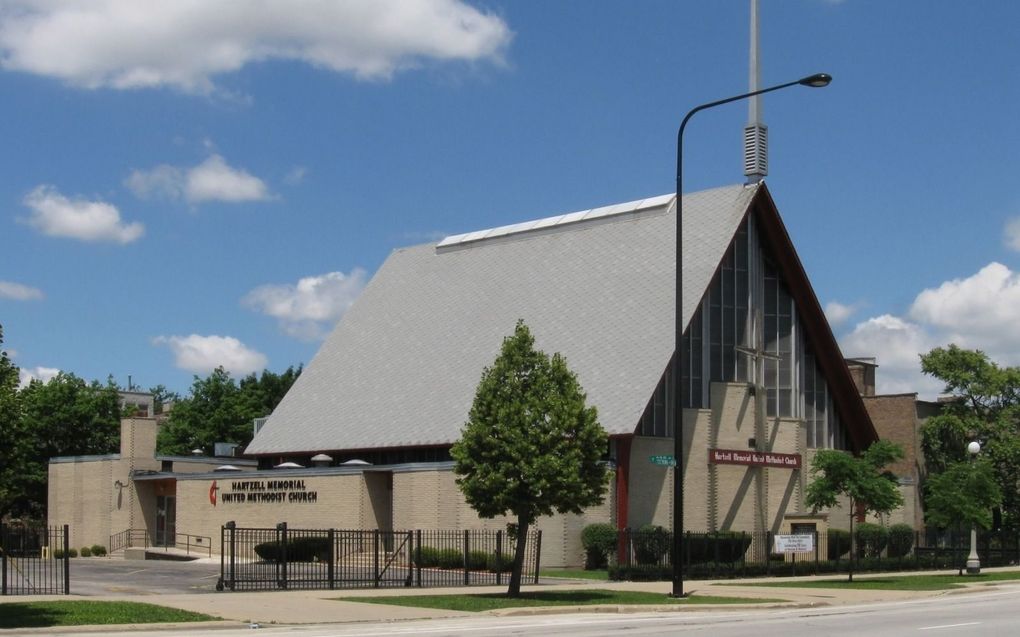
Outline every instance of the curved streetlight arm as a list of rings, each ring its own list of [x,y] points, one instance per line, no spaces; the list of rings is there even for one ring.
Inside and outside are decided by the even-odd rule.
[[[793,86],[800,85],[816,88],[825,87],[831,82],[832,77],[822,72],[804,78],[700,105],[690,110],[683,119],[677,133],[676,194],[676,260],[675,337],[674,370],[672,379],[674,432],[674,463],[673,545],[672,597],[685,597],[683,590],[683,541],[682,536],[683,514],[682,408],[681,389],[682,362],[681,358],[683,329],[682,304],[682,151],[683,135],[687,124],[693,115],[703,110]]]
[[[777,85],[731,97],[703,104],[695,107],[688,112],[682,121],[677,133],[677,179],[678,183],[677,192],[679,196],[682,176],[681,171],[682,147],[682,140],[684,131],[688,122],[694,114],[703,110],[786,88],[797,84],[812,87],[826,87],[831,81],[831,76],[823,73],[819,73],[798,80]]]

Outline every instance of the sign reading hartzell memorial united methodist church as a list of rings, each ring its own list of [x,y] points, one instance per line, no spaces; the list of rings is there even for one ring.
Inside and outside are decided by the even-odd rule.
[[[307,490],[303,478],[292,480],[254,480],[234,481],[230,482],[229,491],[225,491],[219,495],[219,499],[223,504],[232,503],[312,503],[317,502],[318,492],[311,490]],[[216,492],[221,489],[214,480],[210,488],[210,500],[215,507],[216,501]]]
[[[709,464],[727,464],[751,466],[758,466],[780,468],[797,469],[801,468],[801,455],[770,452],[762,452],[751,450],[709,449]]]

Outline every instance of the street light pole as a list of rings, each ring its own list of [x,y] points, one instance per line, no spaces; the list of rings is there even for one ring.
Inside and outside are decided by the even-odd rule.
[[[682,363],[682,340],[684,328],[682,310],[682,163],[683,135],[688,122],[694,114],[703,110],[797,85],[819,88],[827,86],[832,80],[830,75],[819,73],[798,80],[699,105],[689,111],[683,119],[677,133],[676,189],[676,258],[675,341],[674,364],[672,376],[674,457],[675,461],[673,479],[674,500],[673,505],[672,588],[671,597],[684,598],[682,561],[683,553],[683,469],[682,450],[683,446],[681,385]]]
[[[976,527],[976,523],[972,522],[970,533],[970,550],[966,564],[966,572],[970,575],[980,574],[980,560],[977,550]],[[981,449],[980,443],[976,441],[972,441],[967,446],[967,450],[970,455],[971,467],[973,471],[974,462]]]

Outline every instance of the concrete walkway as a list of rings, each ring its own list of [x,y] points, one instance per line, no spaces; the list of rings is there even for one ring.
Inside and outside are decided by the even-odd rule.
[[[457,611],[427,609],[357,602],[357,597],[378,596],[463,594],[505,592],[506,586],[434,589],[392,589],[243,592],[161,594],[157,596],[121,595],[103,596],[103,600],[139,601],[198,612],[221,618],[225,625],[250,624],[311,624],[392,621],[456,617],[477,614]],[[858,604],[935,597],[948,594],[948,591],[904,591],[828,589],[754,586],[753,583],[813,580],[846,580],[846,575],[831,576],[709,581],[685,581],[685,592],[696,595],[780,599],[785,601],[749,605],[685,605],[598,607],[591,606],[508,609],[489,612],[499,616],[580,612],[682,612],[686,609],[711,609],[719,613],[730,609],[803,607]],[[526,586],[521,590],[567,590],[606,589],[656,592],[666,597],[671,589],[671,582],[620,582],[565,580],[560,583]],[[68,596],[28,596],[0,598],[0,604],[40,600],[97,599],[72,595]],[[883,574],[855,575],[855,581],[884,576]],[[1019,570],[1015,567],[985,570]],[[118,627],[103,627],[108,630]]]

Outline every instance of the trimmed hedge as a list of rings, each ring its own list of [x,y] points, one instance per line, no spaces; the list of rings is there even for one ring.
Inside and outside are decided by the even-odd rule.
[[[435,568],[453,570],[459,570],[465,567],[465,560],[463,551],[458,549],[423,546],[411,556],[415,566],[425,568]],[[480,571],[497,572],[496,555],[485,551],[470,551],[467,557],[467,569],[473,571]],[[509,572],[513,565],[513,554],[502,554],[498,571]]]
[[[829,529],[827,532],[827,556],[830,561],[835,561],[843,558],[848,555],[850,548],[850,534],[848,531],[839,529]]]
[[[915,538],[915,532],[911,525],[904,523],[893,524],[889,529],[888,556],[892,558],[898,558],[908,555],[912,550]]]
[[[86,546],[81,548],[80,553],[81,557],[91,557],[91,548],[88,546]]]
[[[581,541],[585,549],[585,570],[592,570],[604,569],[608,564],[609,555],[616,551],[618,539],[618,530],[610,524],[604,523],[589,524],[582,530]]]
[[[655,525],[644,525],[631,535],[635,561],[640,565],[657,565],[670,550],[670,532],[663,527]]]
[[[750,545],[752,540],[749,534],[727,531],[723,531],[705,535],[684,536],[685,549],[690,564],[709,563],[713,562],[730,564],[741,561]]]
[[[871,523],[860,523],[856,529],[858,556],[865,558],[875,558],[879,557],[889,541],[889,531],[884,527],[880,525]]]
[[[330,554],[329,537],[304,536],[288,539],[286,547],[286,557],[288,562],[302,562],[325,561],[329,560]],[[278,541],[271,541],[256,545],[253,550],[264,561],[278,562],[283,559],[282,543]]]

